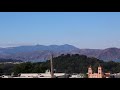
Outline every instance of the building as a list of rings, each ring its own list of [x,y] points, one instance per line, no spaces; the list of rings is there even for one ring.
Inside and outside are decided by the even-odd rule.
[[[104,78],[111,78],[111,74],[109,73],[105,73],[104,76]]]
[[[20,74],[20,78],[51,78],[51,72],[48,70],[47,69],[45,73],[22,73]],[[61,77],[59,76],[64,76],[66,74],[64,73],[54,73],[54,78]]]
[[[115,74],[111,74],[110,77],[113,78],[120,78],[120,73],[113,73]]]
[[[88,69],[88,73],[86,74],[88,74],[88,78],[102,78],[103,76],[102,67],[100,65],[98,68],[98,72],[97,73],[93,73],[93,71],[91,67],[91,65]]]
[[[69,77],[70,78],[85,78],[85,75],[80,73],[81,74],[74,74]]]

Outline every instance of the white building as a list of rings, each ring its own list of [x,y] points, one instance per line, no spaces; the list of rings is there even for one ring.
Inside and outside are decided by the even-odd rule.
[[[21,73],[19,78],[51,78],[50,70],[49,72],[48,70],[44,73]],[[54,76],[57,77],[65,75],[65,73],[54,73]]]
[[[70,79],[71,78],[84,78],[84,74],[74,74],[76,75],[71,75]]]
[[[13,78],[11,76],[7,75],[2,75],[1,79],[2,78]]]

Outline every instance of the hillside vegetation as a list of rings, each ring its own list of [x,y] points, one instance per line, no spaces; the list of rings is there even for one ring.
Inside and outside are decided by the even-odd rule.
[[[100,64],[103,68],[103,71],[106,72],[115,73],[120,72],[120,63],[114,62],[113,61],[105,62],[101,60],[94,58],[91,57],[91,58],[84,55],[80,55],[76,54],[72,55],[69,54],[65,55],[62,54],[62,55],[55,58],[53,58],[53,66],[56,72],[73,73],[87,73],[87,70],[90,65],[91,65],[94,71],[97,72],[97,68]],[[13,71],[15,74],[24,73],[43,73],[46,71],[44,70],[50,69],[50,60],[45,61],[47,62],[41,62],[33,63],[29,62],[18,64],[0,64],[0,73],[3,74],[11,74]]]

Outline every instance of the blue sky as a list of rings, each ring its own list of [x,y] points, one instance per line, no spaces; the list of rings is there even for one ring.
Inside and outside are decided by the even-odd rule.
[[[112,47],[116,47],[120,48],[120,12],[0,12],[0,47],[7,47],[23,45],[34,45],[38,44],[42,45],[46,45],[57,44],[55,45],[69,44],[73,45],[79,48],[92,48],[97,49],[101,48],[102,49]]]

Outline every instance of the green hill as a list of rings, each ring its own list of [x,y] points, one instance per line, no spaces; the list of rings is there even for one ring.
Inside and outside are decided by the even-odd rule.
[[[87,73],[88,67],[91,65],[94,71],[97,72],[97,68],[100,64],[103,68],[103,71],[106,72],[112,72],[110,73],[120,72],[120,63],[114,62],[113,61],[105,62],[101,60],[94,58],[90,57],[92,58],[90,58],[84,55],[79,55],[77,54],[73,55],[67,54],[69,55],[62,55],[53,59],[53,63],[54,67],[56,70],[56,72],[60,72],[75,73]],[[50,61],[45,62],[48,64],[49,62]]]
[[[91,58],[84,55],[77,55],[79,54],[72,55],[68,54],[66,55],[62,55],[58,57],[54,58],[53,59],[53,66],[56,72],[72,73],[87,73],[88,67],[91,65],[94,71],[97,72],[97,68],[100,64],[102,66],[103,70],[103,72],[107,72],[114,73],[120,72],[120,63],[111,61],[107,62],[105,62],[101,60],[94,58],[91,57]],[[50,69],[50,60],[49,60],[45,62],[41,62],[33,63],[29,62],[18,64],[0,64],[0,73],[9,73],[9,74],[13,72],[17,74],[20,73],[38,73],[45,72],[45,70]]]

